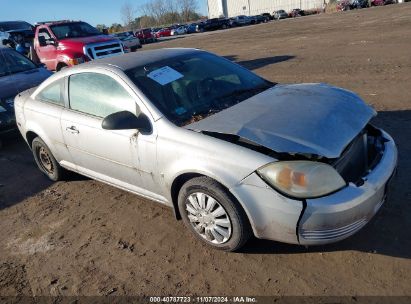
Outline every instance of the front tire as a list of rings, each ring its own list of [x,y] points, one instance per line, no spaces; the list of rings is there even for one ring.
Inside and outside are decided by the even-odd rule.
[[[234,251],[240,249],[251,236],[251,228],[247,217],[244,211],[234,197],[219,183],[207,177],[198,177],[190,180],[184,184],[179,193],[178,200],[178,207],[184,223],[200,241],[213,248],[226,251]]]
[[[36,163],[39,168],[50,180],[54,181],[58,181],[62,179],[64,175],[65,171],[59,164],[52,154],[50,150],[44,142],[44,141],[37,137],[32,141],[32,152]]]

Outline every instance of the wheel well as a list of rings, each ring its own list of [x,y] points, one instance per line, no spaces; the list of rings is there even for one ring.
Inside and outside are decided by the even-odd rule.
[[[204,175],[193,173],[184,173],[176,178],[173,182],[171,188],[171,195],[175,216],[177,220],[181,220],[181,217],[178,206],[178,195],[182,187],[187,181],[196,177],[204,176]]]
[[[185,173],[179,176],[173,181],[171,189],[171,195],[174,212],[175,216],[177,220],[181,220],[181,215],[179,211],[178,204],[178,196],[181,189],[184,184],[188,181],[194,178],[199,177],[205,176],[206,177],[214,180],[220,184],[226,190],[229,195],[231,195],[234,200],[238,202],[238,206],[242,209],[243,209],[245,215],[248,217],[242,205],[238,201],[232,194],[225,185],[206,175],[201,174],[197,173]]]
[[[26,138],[28,143],[30,147],[31,148],[33,140],[37,137],[39,136],[35,133],[31,131],[29,131],[28,133],[27,131]]]

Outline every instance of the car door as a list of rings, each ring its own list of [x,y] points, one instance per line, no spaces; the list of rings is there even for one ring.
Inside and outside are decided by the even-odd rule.
[[[107,115],[121,111],[128,111],[138,115],[147,109],[142,109],[137,96],[133,92],[116,74],[107,75],[106,71],[101,73],[91,72],[84,72],[71,75],[68,79],[68,93],[69,106],[62,115],[61,122],[65,142],[71,154],[78,171],[83,174],[160,201],[165,201],[165,198],[155,194],[158,187],[153,177],[156,166],[156,139],[155,130],[150,134],[143,134],[136,130],[106,130],[102,128],[102,121]]]
[[[46,28],[39,28],[38,32],[36,44],[36,51],[39,58],[42,63],[46,65],[48,70],[55,70],[57,62],[56,60],[57,54],[57,48],[52,42],[54,38]],[[44,41],[43,43],[40,41]]]

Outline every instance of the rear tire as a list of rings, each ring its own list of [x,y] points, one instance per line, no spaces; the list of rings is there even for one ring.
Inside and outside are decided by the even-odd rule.
[[[178,207],[184,223],[189,230],[203,243],[213,248],[226,251],[234,251],[240,249],[251,236],[251,228],[247,217],[244,211],[234,197],[219,183],[207,177],[197,177],[186,182],[181,189],[178,196]]]
[[[39,168],[50,180],[54,181],[58,181],[62,179],[65,173],[65,169],[62,168],[52,154],[50,150],[44,142],[44,141],[37,137],[32,141],[32,152],[36,163]]]

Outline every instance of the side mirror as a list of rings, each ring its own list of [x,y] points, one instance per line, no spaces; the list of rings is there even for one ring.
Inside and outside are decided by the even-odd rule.
[[[137,116],[132,113],[128,111],[120,111],[122,112],[117,112],[109,115],[105,117],[102,123],[102,128],[108,130],[123,130],[136,129],[143,133],[148,134],[152,132],[152,126],[150,121],[146,115],[142,113],[138,116]]]
[[[42,47],[47,46],[47,44],[46,40],[44,36],[40,36],[38,37],[39,43],[39,45]]]
[[[52,45],[57,46],[57,43],[54,38],[49,38],[51,39],[46,40],[46,44],[48,45]]]

